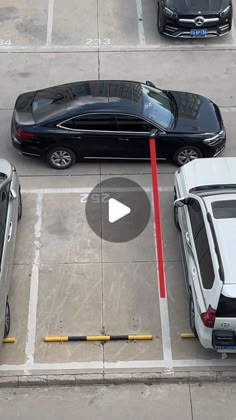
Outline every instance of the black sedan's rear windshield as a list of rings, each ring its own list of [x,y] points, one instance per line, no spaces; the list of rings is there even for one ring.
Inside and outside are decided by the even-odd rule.
[[[166,129],[171,127],[173,125],[175,118],[174,119],[173,107],[169,98],[165,93],[160,90],[144,85],[142,85],[142,89],[144,102],[143,109],[144,116],[154,121],[159,125]]]
[[[49,90],[45,91],[38,91],[35,96],[33,101],[32,108],[33,117],[36,123],[43,122],[55,117],[55,118],[63,114],[66,110],[66,99],[64,95],[58,91],[47,89]]]

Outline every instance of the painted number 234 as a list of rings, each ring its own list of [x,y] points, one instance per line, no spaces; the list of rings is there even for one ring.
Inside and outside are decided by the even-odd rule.
[[[0,46],[10,46],[11,44],[11,40],[9,39],[1,39],[0,37]]]

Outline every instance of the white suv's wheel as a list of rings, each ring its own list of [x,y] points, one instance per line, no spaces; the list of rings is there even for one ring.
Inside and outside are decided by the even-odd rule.
[[[176,227],[180,232],[180,227],[178,217],[178,207],[174,206],[173,205],[174,209],[174,222]],[[177,199],[176,192],[174,195],[174,202]]]
[[[195,310],[194,303],[191,290],[190,289],[189,296],[189,320],[191,329],[193,333],[197,336],[197,334],[195,324]]]
[[[8,298],[7,298],[5,310],[5,323],[4,338],[7,337],[10,331],[10,307],[9,303]]]

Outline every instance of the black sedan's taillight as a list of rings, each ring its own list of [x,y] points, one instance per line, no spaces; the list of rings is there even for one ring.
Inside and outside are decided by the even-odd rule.
[[[32,141],[34,139],[34,135],[31,133],[25,131],[19,130],[21,129],[17,129],[16,128],[15,133],[16,138],[22,141]]]

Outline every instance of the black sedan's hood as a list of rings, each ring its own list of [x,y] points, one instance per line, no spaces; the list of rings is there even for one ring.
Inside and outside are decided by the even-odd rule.
[[[175,124],[172,130],[176,132],[199,133],[216,133],[220,131],[222,125],[221,116],[218,107],[212,102],[208,99],[202,96],[196,94],[184,92],[169,91],[169,95],[173,98],[173,105],[175,108]]]
[[[225,8],[230,4],[230,0],[165,0],[165,2],[166,6],[172,10],[177,12],[179,14],[191,14],[218,13]]]

